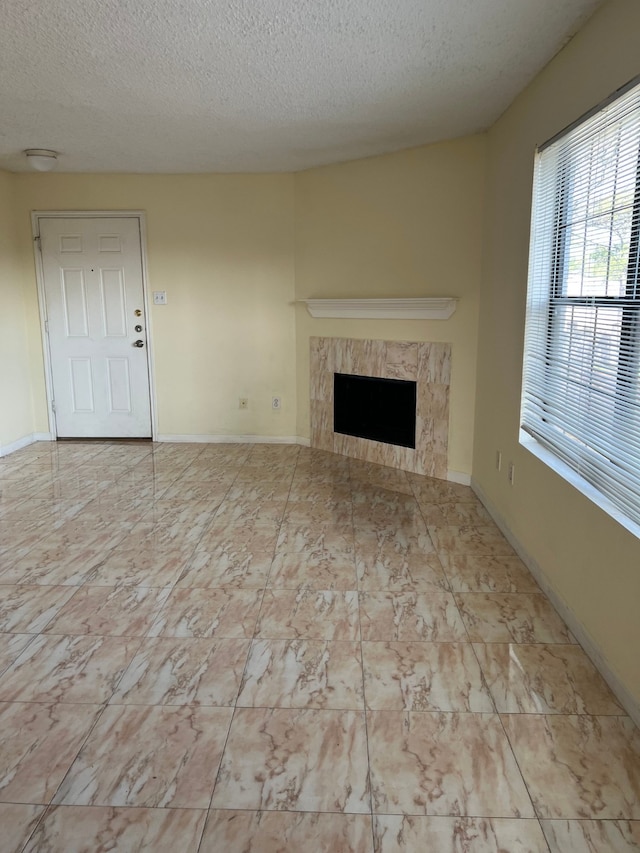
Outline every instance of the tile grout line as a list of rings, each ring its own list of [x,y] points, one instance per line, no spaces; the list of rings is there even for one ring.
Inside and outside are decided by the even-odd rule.
[[[202,834],[195,853],[200,851],[211,815],[213,800],[220,778],[220,774],[232,727],[238,708],[238,700],[241,692],[257,631],[264,600],[277,545],[278,538],[277,536],[269,571],[266,576],[259,607],[257,612],[252,636],[249,640],[249,644],[242,674],[240,679],[224,744],[221,750],[219,764],[203,826]],[[297,465],[297,454],[292,481],[295,474],[295,469]],[[278,525],[278,537],[281,524],[281,520]],[[291,490],[291,483],[287,494],[290,495]],[[247,459],[252,456],[249,452]],[[288,501],[287,497],[285,508]]]
[[[362,679],[363,713],[367,754],[367,773],[371,822],[371,831],[372,851],[376,851],[376,840],[374,806],[373,780],[369,736],[365,676],[365,669],[361,615],[360,582],[357,566],[357,555],[355,539],[354,506],[352,481],[350,476],[351,509],[353,544],[353,554],[355,578],[357,588],[358,620],[360,656]]]
[[[481,678],[481,682],[494,709],[494,713],[497,718],[521,778],[532,808],[533,815],[536,820],[546,844],[548,853],[550,853],[549,846],[538,817],[529,788],[506,731],[500,715],[492,692],[486,679],[485,674],[472,641],[467,624],[461,614],[457,599],[453,591],[449,577],[441,560],[441,563],[443,572],[451,590],[452,599],[462,625],[463,625],[467,638],[467,642],[476,661]],[[420,511],[424,521],[424,514],[420,506]],[[430,532],[428,535],[435,547]],[[487,818],[490,822],[494,818]],[[524,819],[520,817],[518,819]]]

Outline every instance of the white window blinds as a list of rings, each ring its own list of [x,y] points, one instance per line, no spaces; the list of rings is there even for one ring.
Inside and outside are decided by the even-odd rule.
[[[521,416],[521,427],[579,474],[629,518],[640,525],[640,105],[640,85],[634,86],[545,146],[537,153],[535,165]]]

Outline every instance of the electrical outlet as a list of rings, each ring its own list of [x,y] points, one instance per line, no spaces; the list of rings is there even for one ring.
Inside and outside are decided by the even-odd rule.
[[[496,467],[497,471],[501,471],[502,463],[502,454],[500,450],[496,451]]]
[[[281,398],[276,396],[275,396],[273,397],[272,398],[272,409],[277,410],[281,409]]]
[[[508,476],[509,482],[512,486],[514,485],[515,477],[515,464],[512,462],[509,463],[508,472]]]
[[[248,409],[248,398],[239,398],[239,409]]]

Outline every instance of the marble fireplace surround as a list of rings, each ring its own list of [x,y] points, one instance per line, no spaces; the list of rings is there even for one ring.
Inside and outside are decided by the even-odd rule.
[[[451,365],[451,344],[439,343],[322,337],[311,337],[310,342],[310,390],[311,446],[355,458],[425,475],[446,479],[448,468],[449,398]],[[405,379],[417,382],[416,448],[412,449],[335,433],[333,429],[333,376],[335,372],[379,378]]]

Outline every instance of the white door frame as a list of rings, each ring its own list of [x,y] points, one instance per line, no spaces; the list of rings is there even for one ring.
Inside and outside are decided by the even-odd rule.
[[[32,230],[43,355],[49,426],[49,430],[53,439],[57,439],[57,426],[53,402],[53,379],[51,357],[46,324],[47,320],[45,292],[44,287],[44,270],[41,251],[39,247],[40,237],[40,219],[65,218],[71,219],[124,218],[136,219],[139,224],[143,296],[146,332],[146,350],[149,385],[152,440],[157,441],[157,424],[153,348],[153,340],[148,293],[148,275],[146,229],[146,219],[144,211],[136,210],[119,211],[115,210],[66,210],[43,211],[31,211]]]

